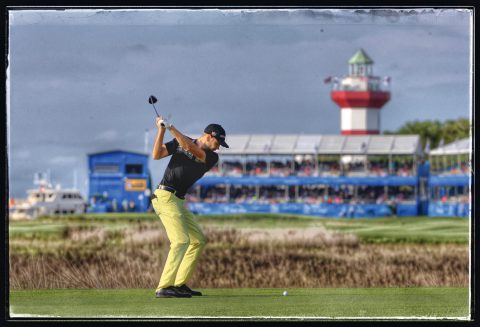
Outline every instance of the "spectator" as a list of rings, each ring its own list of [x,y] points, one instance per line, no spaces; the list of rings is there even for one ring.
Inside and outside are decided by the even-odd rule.
[[[118,208],[117,201],[118,200],[114,198],[112,201],[112,210],[113,212],[117,212]]]
[[[348,207],[348,217],[350,218],[354,218],[355,212],[355,207],[356,203],[357,202],[353,201],[352,202]]]
[[[395,197],[391,197],[389,202],[388,203],[389,208],[393,216],[396,217],[397,213],[397,203]]]
[[[130,202],[129,200],[128,207],[128,211],[130,212],[134,212],[135,210],[135,203],[132,199]]]

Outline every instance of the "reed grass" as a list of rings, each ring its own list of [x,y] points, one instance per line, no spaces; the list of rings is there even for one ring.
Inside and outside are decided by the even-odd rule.
[[[208,241],[189,286],[204,288],[230,287],[234,288],[307,287],[464,287],[468,285],[468,244],[387,244],[364,243],[353,234],[334,232],[321,227],[262,230],[208,227],[204,229]],[[161,224],[138,220],[125,228],[114,229],[97,225],[87,226],[67,226],[59,238],[46,238],[40,239],[16,237],[10,239],[9,280],[11,289],[74,288],[156,288],[169,247],[169,243]]]

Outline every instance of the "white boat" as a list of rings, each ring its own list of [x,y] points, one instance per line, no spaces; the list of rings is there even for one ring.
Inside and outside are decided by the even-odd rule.
[[[11,199],[9,210],[9,218],[13,220],[30,219],[35,219],[41,216],[50,215],[81,214],[85,212],[86,208],[86,203],[78,189],[61,189],[59,185],[55,188],[45,181],[39,181],[39,187],[35,189],[31,189],[27,191],[28,197],[23,200],[19,200]]]

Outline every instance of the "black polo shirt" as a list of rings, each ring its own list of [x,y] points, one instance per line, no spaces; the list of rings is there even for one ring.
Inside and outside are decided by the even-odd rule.
[[[165,171],[164,176],[160,184],[174,188],[177,192],[176,194],[180,197],[184,197],[188,189],[208,171],[218,162],[218,154],[208,149],[204,149],[206,156],[205,162],[200,161],[191,153],[185,150],[181,147],[176,139],[173,140],[165,144],[169,155],[172,155],[168,165]],[[195,142],[191,137],[190,139]]]

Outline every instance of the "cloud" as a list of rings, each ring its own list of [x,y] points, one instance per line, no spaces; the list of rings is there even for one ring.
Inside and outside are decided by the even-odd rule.
[[[293,8],[261,9],[236,8],[232,9],[141,9],[72,9],[59,11],[55,10],[23,10],[10,12],[10,20],[13,26],[30,25],[71,25],[80,26],[84,25],[97,26],[144,26],[155,25],[159,26],[174,25],[178,26],[187,25],[240,25],[263,24],[281,25],[298,24],[349,24],[353,23],[360,24],[409,24],[416,23],[421,24],[435,22],[442,20],[455,24],[455,20],[461,17],[467,17],[472,15],[473,10],[429,9],[385,9],[351,8],[299,9]]]
[[[49,160],[50,163],[54,165],[70,165],[74,164],[79,161],[79,158],[76,156],[55,156]]]
[[[24,160],[29,159],[31,156],[31,151],[23,149],[15,149],[11,151],[11,160],[13,159]]]
[[[117,131],[115,130],[106,130],[108,131],[104,131],[94,136],[94,140],[102,142],[103,141],[109,142],[110,141],[118,140],[119,135]]]
[[[132,52],[135,53],[145,53],[149,52],[149,49],[145,45],[136,43],[138,44],[129,45],[125,47],[126,51]]]

